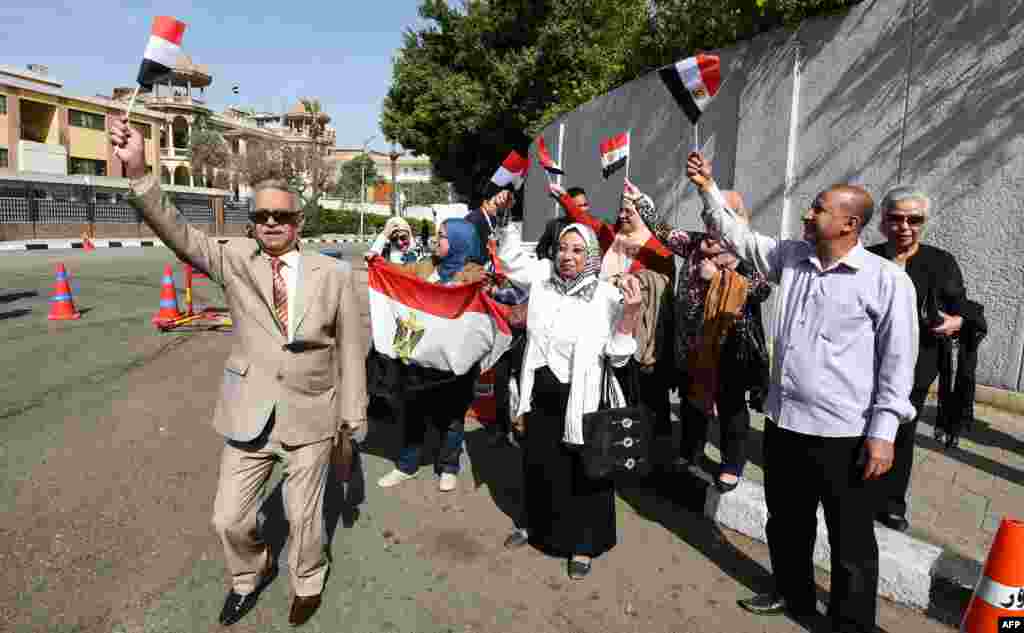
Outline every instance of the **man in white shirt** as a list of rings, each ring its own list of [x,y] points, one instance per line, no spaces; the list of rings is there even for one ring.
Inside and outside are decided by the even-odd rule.
[[[819,194],[803,217],[805,239],[779,241],[756,233],[736,218],[711,177],[710,164],[698,153],[690,154],[686,173],[698,188],[705,203],[703,219],[739,255],[779,287],[783,309],[774,348],[771,386],[765,405],[767,417],[764,446],[766,500],[769,513],[767,532],[776,591],[739,602],[745,609],[763,615],[787,610],[796,617],[816,617],[813,558],[817,505],[823,503],[831,550],[831,595],[828,609],[834,633],[875,631],[878,575],[878,548],[873,526],[878,493],[872,482],[892,467],[897,425],[913,418],[916,412],[909,399],[917,356],[918,331],[915,289],[910,279],[898,266],[866,251],[860,240],[861,231],[870,221],[874,205],[869,193],[858,186],[836,185]]]

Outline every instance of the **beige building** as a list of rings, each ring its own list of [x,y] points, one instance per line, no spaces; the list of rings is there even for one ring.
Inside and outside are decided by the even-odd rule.
[[[213,78],[206,66],[194,63],[190,57],[183,55],[175,66],[172,75],[163,83],[154,85],[153,91],[137,98],[147,108],[163,115],[163,123],[159,131],[159,149],[161,157],[161,179],[163,183],[184,186],[216,187],[232,190],[236,196],[247,196],[247,188],[230,169],[205,168],[202,173],[196,173],[191,162],[191,137],[198,118],[206,117],[213,129],[223,136],[233,156],[245,155],[247,145],[261,141],[282,142],[290,145],[307,146],[313,143],[314,115],[306,112],[301,102],[297,103],[286,113],[259,113],[248,109],[228,107],[223,113],[214,113],[207,106],[204,97],[205,88],[212,84]],[[334,144],[336,135],[327,113],[319,113],[318,118],[323,130],[315,143],[325,155]],[[126,103],[135,88],[115,88],[113,96],[118,103]]]
[[[378,175],[381,180],[376,186],[366,186],[365,199],[368,203],[389,204],[393,189],[392,180],[392,158],[390,153],[370,150],[366,152],[373,161]],[[395,162],[396,179],[400,190],[404,183],[429,182],[431,178],[431,160],[424,156],[413,156],[408,153],[398,153]],[[334,148],[329,151],[326,161],[335,174],[334,181],[338,178],[342,166],[363,153],[362,148]]]
[[[25,172],[56,175],[121,176],[121,166],[114,156],[106,131],[110,118],[123,115],[123,106],[108,98],[71,95],[64,90],[61,82],[50,74],[45,66],[31,65],[24,69],[0,65],[0,172]],[[133,114],[133,121],[145,139],[147,171],[160,169],[160,155],[157,138],[165,123],[163,113],[141,106]]]

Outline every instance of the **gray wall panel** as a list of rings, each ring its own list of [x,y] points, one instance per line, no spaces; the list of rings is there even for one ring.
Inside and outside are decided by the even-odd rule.
[[[799,235],[799,217],[816,193],[835,182],[863,184],[877,199],[897,182],[918,182],[933,195],[933,214],[925,240],[952,252],[961,263],[970,295],[985,304],[991,332],[982,347],[978,378],[983,383],[1020,390],[1024,323],[1024,108],[1024,0],[865,0],[845,15],[806,21],[796,33],[779,31],[720,52],[727,79],[711,111],[701,121],[701,132],[721,186],[740,189],[754,213],[754,228],[770,235]],[[584,185],[605,219],[611,219],[619,201],[623,172],[602,180],[597,147],[602,137],[632,127],[631,180],[654,197],[660,211],[684,228],[699,228],[697,197],[685,184],[684,163],[692,138],[688,122],[654,72],[595,99],[566,116],[565,185]],[[545,194],[546,177],[535,166],[526,187],[526,239],[535,239],[554,209]],[[803,57],[789,223],[783,223],[794,57],[797,45]],[[877,218],[864,236],[867,244],[880,241]],[[544,131],[549,146],[555,152],[557,123]]]

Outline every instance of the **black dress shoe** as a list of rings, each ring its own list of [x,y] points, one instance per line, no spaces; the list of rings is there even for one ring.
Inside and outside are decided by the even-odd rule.
[[[289,614],[289,624],[293,626],[299,626],[305,623],[317,610],[321,603],[321,594],[311,596],[295,596]]]
[[[882,514],[877,517],[878,521],[890,529],[900,532],[905,532],[909,527],[909,521],[902,515],[891,513],[887,514]]]
[[[587,562],[570,559],[568,562],[568,574],[571,579],[578,580],[585,578],[590,573],[592,560]]]
[[[733,482],[725,482],[720,479],[715,479],[715,485],[716,489],[721,493],[727,493],[737,488],[739,483],[738,479]]]
[[[515,549],[523,546],[527,544],[529,540],[528,532],[523,529],[515,529],[506,539],[503,546],[507,549]]]
[[[748,599],[742,599],[738,601],[739,606],[749,612],[760,615],[775,615],[783,613],[786,609],[786,605],[784,599],[775,592],[758,594]]]
[[[226,597],[225,602],[219,617],[219,621],[222,625],[227,626],[234,624],[247,614],[255,605],[261,592],[276,578],[278,571],[276,563],[271,561],[267,570],[261,578],[260,582],[253,592],[243,595],[237,593],[233,590],[229,591]]]

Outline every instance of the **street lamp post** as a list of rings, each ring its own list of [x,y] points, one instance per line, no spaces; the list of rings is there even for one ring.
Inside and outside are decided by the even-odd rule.
[[[365,160],[362,165],[361,170],[360,223],[359,236],[361,241],[363,240],[364,234],[364,222],[366,199],[365,176]],[[364,158],[368,156],[368,143],[375,139],[378,136],[375,134],[365,140],[362,146]]]

